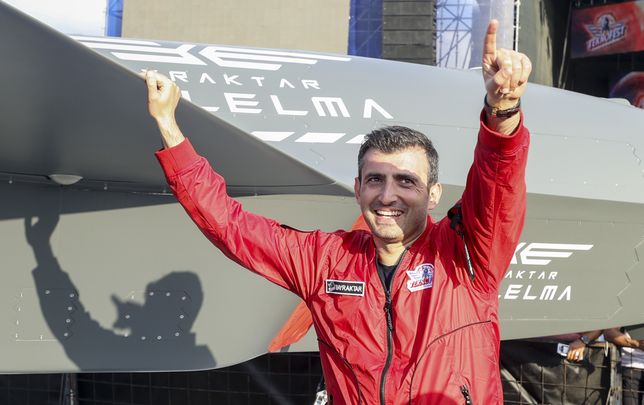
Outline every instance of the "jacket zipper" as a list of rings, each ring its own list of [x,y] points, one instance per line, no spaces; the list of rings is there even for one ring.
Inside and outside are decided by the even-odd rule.
[[[460,387],[460,388],[465,400],[465,405],[471,405],[473,404],[470,396],[469,390],[466,384]]]
[[[391,283],[394,279],[398,269],[403,260],[403,259],[407,252],[406,249],[402,254],[397,263],[390,280],[389,286],[386,285],[384,278],[384,274],[382,275],[378,272],[379,277],[384,288],[386,301],[383,309],[385,313],[387,325],[387,358],[381,375],[380,392],[380,399],[381,405],[385,405],[385,388],[386,376],[391,363],[393,351],[393,331],[392,308],[390,289]]]
[[[464,226],[462,223],[462,216],[461,203],[459,202],[452,207],[448,212],[448,217],[450,220],[450,227],[455,231],[457,235],[461,237],[463,244],[465,256],[465,260],[467,267],[468,275],[473,282],[475,278],[475,274],[471,258],[467,244],[465,240]]]

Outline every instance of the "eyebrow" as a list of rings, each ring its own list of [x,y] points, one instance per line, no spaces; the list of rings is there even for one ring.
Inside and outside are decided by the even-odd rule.
[[[398,181],[402,180],[406,180],[408,179],[418,183],[422,183],[422,179],[418,176],[412,173],[405,172],[403,173],[395,173],[393,176],[394,179]],[[371,172],[367,172],[363,173],[363,178],[378,177],[382,178],[387,176],[383,173],[375,171]]]
[[[382,173],[380,172],[363,172],[363,177],[365,178],[370,177],[374,177],[374,176],[378,177],[382,177],[386,176]]]
[[[422,181],[419,177],[414,174],[400,173],[398,173],[393,176],[395,180],[399,181],[402,180],[408,180],[406,179],[412,180],[417,183]]]

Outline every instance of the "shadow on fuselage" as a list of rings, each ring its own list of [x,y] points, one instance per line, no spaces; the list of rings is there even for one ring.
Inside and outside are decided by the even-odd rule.
[[[52,249],[51,238],[61,215],[52,209],[46,209],[25,218],[24,223],[26,238],[36,258],[37,266],[32,272],[36,288],[36,293],[42,313],[53,336],[62,344],[67,355],[80,371],[125,371],[190,370],[216,367],[215,360],[207,346],[196,345],[195,336],[191,330],[203,301],[203,292],[199,278],[195,273],[187,271],[174,271],[153,282],[148,283],[144,290],[132,293],[123,300],[112,295],[112,303],[117,306],[118,317],[110,329],[95,320],[82,303],[83,291],[79,291],[68,274],[63,270]],[[136,263],[133,263],[132,272],[136,271]]]

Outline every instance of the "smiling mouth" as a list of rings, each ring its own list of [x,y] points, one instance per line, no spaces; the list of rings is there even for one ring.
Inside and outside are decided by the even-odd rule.
[[[376,215],[380,216],[381,217],[395,218],[400,216],[401,214],[402,216],[402,211],[396,210],[375,210]]]

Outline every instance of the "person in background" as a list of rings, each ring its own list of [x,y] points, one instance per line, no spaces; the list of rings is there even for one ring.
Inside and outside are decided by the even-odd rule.
[[[621,352],[622,378],[622,388],[623,392],[622,405],[644,405],[644,349],[644,340],[633,339],[628,333],[623,331],[619,328],[611,328],[603,331],[605,339],[619,347]]]
[[[567,343],[569,347],[566,358],[570,361],[575,362],[581,362],[585,357],[587,349],[587,346],[601,336],[602,332],[601,330],[590,331],[554,336],[552,338],[563,343]]]

